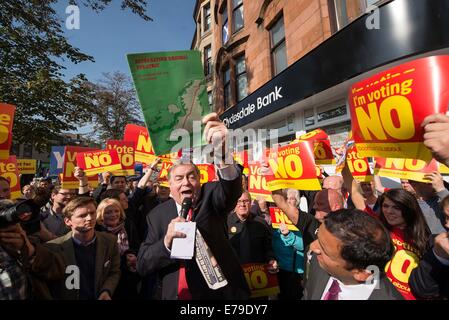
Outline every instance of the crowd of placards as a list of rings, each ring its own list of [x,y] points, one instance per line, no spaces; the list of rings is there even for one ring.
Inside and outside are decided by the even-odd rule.
[[[147,128],[131,124],[126,126],[123,141],[107,140],[103,150],[73,146],[54,146],[49,171],[57,176],[56,182],[48,178],[35,179],[29,184],[20,186],[20,175],[36,173],[36,160],[18,159],[10,153],[15,106],[0,103],[0,299],[280,299],[293,300],[440,299],[449,297],[449,188],[443,176],[449,173],[449,116],[445,115],[449,101],[449,56],[437,56],[412,61],[381,73],[351,86],[348,98],[352,129],[343,145],[334,148],[325,130],[318,129],[299,135],[290,143],[266,149],[255,158],[251,149],[232,153],[222,158],[222,162],[194,164],[183,151],[166,155],[155,155]],[[177,227],[186,221],[195,224],[191,256],[174,257],[175,243],[187,236]],[[228,131],[215,113],[204,117],[206,142],[211,142],[215,136],[227,137]],[[386,178],[397,182],[398,188],[388,188],[383,185]],[[144,174],[136,175],[135,166],[143,163]],[[185,198],[192,199],[187,208]]]

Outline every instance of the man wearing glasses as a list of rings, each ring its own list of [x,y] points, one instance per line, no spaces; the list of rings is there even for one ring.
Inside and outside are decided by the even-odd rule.
[[[239,258],[241,264],[254,263],[263,263],[268,264],[268,269],[272,272],[278,272],[278,265],[272,247],[272,241],[271,228],[262,217],[251,215],[250,211],[251,203],[251,197],[248,191],[244,191],[239,199],[235,208],[228,216],[227,222],[228,228],[228,236],[233,247]]]
[[[64,218],[62,212],[65,206],[74,198],[75,194],[74,190],[68,189],[63,189],[59,186],[56,186],[52,191],[51,198],[52,206],[41,211],[41,220],[45,227],[53,234],[55,238],[65,235],[69,230],[64,222]]]

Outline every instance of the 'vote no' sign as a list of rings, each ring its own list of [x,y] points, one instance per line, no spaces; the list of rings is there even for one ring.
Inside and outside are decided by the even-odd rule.
[[[376,175],[403,179],[409,179],[417,181],[425,182],[429,183],[430,181],[424,178],[424,174],[430,173],[434,171],[438,171],[438,164],[434,158],[428,163],[422,160],[416,159],[406,159],[380,158],[376,158],[376,163],[374,171]]]
[[[431,160],[431,153],[423,144],[423,130],[421,124],[425,117],[432,114],[446,112],[449,100],[449,56],[432,56],[406,63],[388,70],[361,82],[357,83],[350,89],[349,100],[352,123],[352,131],[356,145],[361,156],[368,157],[373,156],[399,158],[421,159],[427,161]]]
[[[111,172],[123,169],[122,168],[120,159],[116,150],[112,149],[113,150],[101,150],[93,151],[78,153],[76,157],[78,167],[82,168],[87,176],[93,176],[99,173],[110,171]]]
[[[276,274],[272,274],[267,271],[267,266],[263,264],[257,263],[249,264],[242,265],[243,270],[246,280],[251,291],[251,298],[267,296],[277,295],[280,291]]]
[[[291,144],[278,149],[278,152],[272,152],[269,154],[268,161],[270,167],[273,173],[273,175],[268,178],[268,187],[271,191],[286,188],[292,188],[300,190],[320,190],[321,186],[317,178],[312,143],[306,141],[302,141],[295,144]]]

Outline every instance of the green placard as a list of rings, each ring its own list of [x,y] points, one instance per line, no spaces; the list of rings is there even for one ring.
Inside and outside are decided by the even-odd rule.
[[[182,146],[184,148],[196,147],[203,144],[201,131],[197,128],[198,133],[193,136],[193,121],[200,121],[203,116],[211,112],[208,101],[205,77],[199,51],[174,51],[170,52],[163,52],[128,54],[127,57],[134,83],[153,147],[157,156],[179,151],[172,149],[181,142],[180,131],[175,129],[186,129],[189,133],[190,143]],[[173,133],[174,137],[170,138]]]

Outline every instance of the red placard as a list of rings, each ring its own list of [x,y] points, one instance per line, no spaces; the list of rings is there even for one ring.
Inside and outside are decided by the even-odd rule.
[[[251,291],[251,298],[253,298],[276,295],[280,292],[278,284],[277,275],[268,272],[267,265],[258,263],[251,263],[242,265],[243,270],[246,280]]]
[[[62,188],[67,189],[75,189],[79,188],[79,180],[74,177],[74,169],[76,165],[76,154],[82,152],[95,151],[94,148],[81,147],[69,146],[64,147],[64,153],[63,172],[62,176],[61,183]],[[91,187],[94,187],[98,185],[98,180],[97,176],[88,177],[88,181]]]
[[[269,207],[272,225],[273,229],[279,229],[281,223],[285,224],[289,230],[295,231],[299,231],[299,230],[289,219],[285,214],[283,211],[276,207]]]
[[[107,150],[116,150],[121,162],[122,169],[117,171],[112,172],[113,175],[122,176],[128,176],[135,174],[134,164],[135,166],[135,159],[134,155],[135,149],[135,145],[133,141],[108,140],[106,146]]]
[[[295,139],[297,140],[321,140],[328,139],[328,136],[324,130],[320,129],[316,129],[312,131],[311,131],[300,136]]]
[[[10,104],[0,103],[0,159],[9,159],[9,151],[11,147],[12,139],[12,132],[14,116],[16,107]]]
[[[269,190],[275,190],[287,188],[291,188],[301,190],[321,190],[321,186],[317,178],[312,143],[308,141],[300,141],[300,142],[282,147],[275,151],[270,152],[268,159],[269,165],[274,175],[268,177],[268,186]]]
[[[173,163],[171,162],[166,161],[161,163],[161,168],[159,173],[158,182],[161,186],[168,187],[169,187],[168,180],[168,173],[170,169],[173,165]]]
[[[319,181],[321,181],[325,178],[323,174],[324,170],[320,165],[316,165],[315,168],[316,166],[316,175]]]
[[[361,156],[371,156],[400,158],[421,159],[427,161],[431,160],[431,153],[423,144],[423,129],[420,125],[426,116],[433,114],[446,112],[449,100],[449,56],[431,56],[406,63],[385,71],[352,86],[349,95],[349,99],[353,136]]]
[[[168,154],[159,156],[162,162],[175,162],[180,159],[181,159],[182,155],[182,150],[180,150],[177,152]]]
[[[355,180],[362,182],[369,182],[372,180],[372,176],[370,168],[369,163],[366,157],[362,157],[357,151],[356,145],[353,145],[346,153],[347,164],[351,173]]]
[[[216,176],[215,167],[213,164],[197,164],[197,166],[200,171],[200,183],[203,184],[207,182],[214,181],[216,180]]]
[[[20,180],[16,156],[10,156],[6,159],[0,159],[0,175],[8,180],[10,184],[11,199],[16,199],[21,197],[21,193]]]
[[[328,136],[324,130],[320,129],[316,129],[300,136],[289,144],[294,144],[303,141],[313,141],[314,145],[314,156],[316,164],[334,164],[335,161],[330,143]]]
[[[265,198],[264,199],[269,202],[274,202],[271,196],[271,192],[268,188],[267,181],[267,174],[273,175],[268,165],[264,165],[260,162],[252,162],[248,164],[249,168],[248,181],[248,190],[253,198],[257,199],[259,197]]]
[[[326,140],[315,140],[314,145],[314,153],[315,163],[318,164],[335,164],[335,160],[333,155],[332,150],[329,139],[324,139]]]
[[[374,171],[376,175],[387,177],[391,177],[403,179],[407,179],[429,183],[430,181],[428,179],[424,179],[424,174],[430,173],[434,171],[438,171],[438,164],[436,160],[432,158],[431,162],[427,163],[425,161],[417,159],[400,159],[386,158],[376,158],[376,163]]]
[[[248,159],[248,151],[246,150],[238,152],[234,152],[234,160],[238,163],[243,166],[243,172],[246,176],[247,175],[249,174]]]
[[[112,149],[113,150],[99,150],[77,153],[76,157],[77,165],[84,171],[87,176],[93,176],[105,172],[111,172],[122,169],[121,163],[120,159],[116,150]]]
[[[145,163],[150,164],[154,161],[156,157],[154,152],[147,128],[133,124],[127,124],[125,128],[124,136],[123,141],[131,141],[135,143],[135,161]]]

